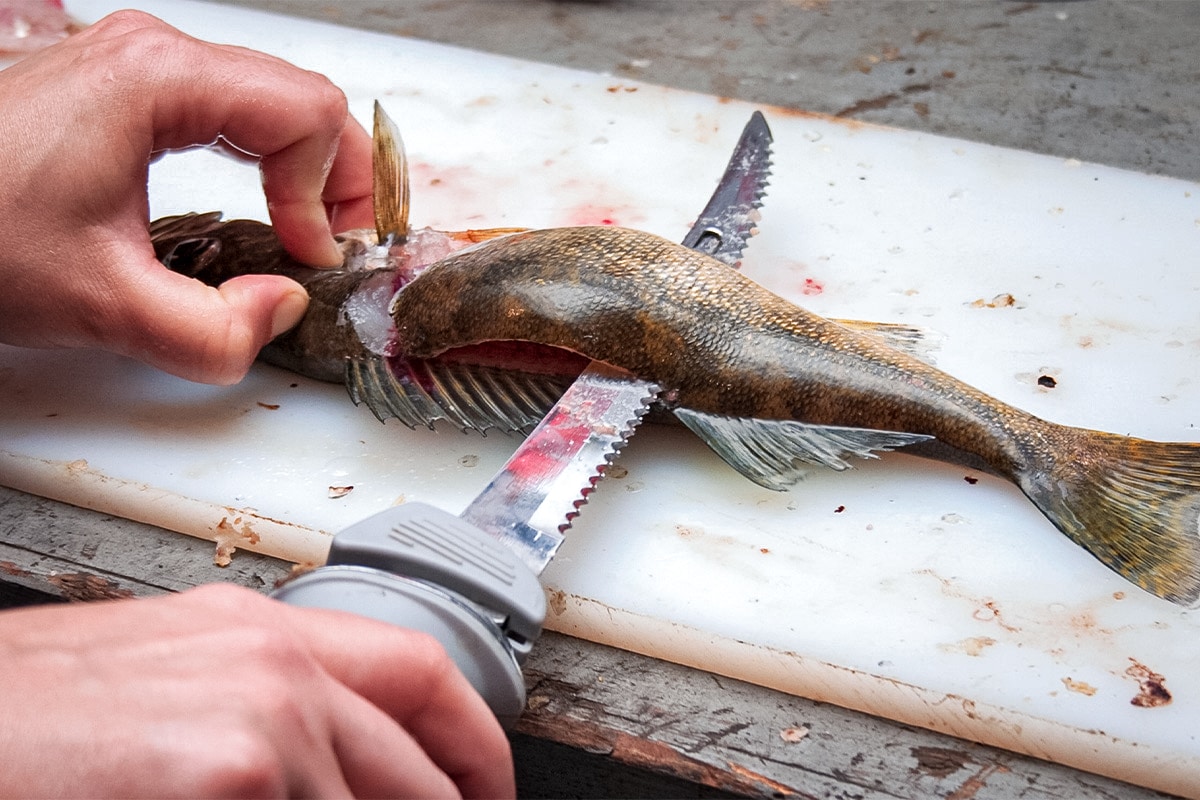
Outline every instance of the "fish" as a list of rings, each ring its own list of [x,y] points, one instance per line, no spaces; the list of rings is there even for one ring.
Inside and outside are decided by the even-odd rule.
[[[871,324],[823,318],[773,293],[729,265],[651,233],[609,225],[529,230],[409,231],[401,241],[380,243],[380,231],[358,231],[340,237],[347,257],[342,269],[314,270],[292,261],[263,222],[222,219],[214,212],[167,218],[150,224],[157,255],[169,267],[213,285],[246,271],[286,274],[300,281],[310,293],[310,308],[297,327],[272,341],[262,359],[321,380],[344,381],[354,401],[366,404],[381,420],[394,417],[412,426],[446,418],[463,428],[520,430],[532,427],[591,359],[663,386],[658,410],[694,432],[739,473],[768,489],[787,490],[814,464],[840,470],[883,451],[934,444],[968,455],[1015,484],[1056,528],[1112,570],[1149,593],[1186,607],[1200,605],[1200,443],[1153,441],[1050,422],[989,396],[937,368]]]

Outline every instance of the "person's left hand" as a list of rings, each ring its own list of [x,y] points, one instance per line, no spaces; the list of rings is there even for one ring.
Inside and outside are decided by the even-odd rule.
[[[147,177],[150,161],[167,150],[223,141],[258,157],[271,219],[283,244],[296,258],[316,266],[333,266],[341,261],[330,231],[371,225],[371,148],[369,135],[348,114],[345,96],[324,77],[255,51],[196,41],[146,13],[120,12],[0,73],[0,280],[0,342],[37,347],[95,346],[131,356],[188,379],[214,383],[236,383],[268,340],[298,322],[308,299],[300,285],[279,276],[241,276],[214,289],[165,270],[155,259],[148,237]]]

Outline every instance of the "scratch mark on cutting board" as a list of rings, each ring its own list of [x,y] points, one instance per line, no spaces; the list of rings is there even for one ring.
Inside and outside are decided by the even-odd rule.
[[[935,579],[940,583],[943,594],[949,597],[964,600],[976,606],[971,615],[974,619],[983,622],[993,622],[1006,631],[1016,633],[1021,629],[1004,619],[1001,609],[995,600],[988,598],[978,598],[969,594],[950,580],[939,575],[931,569],[918,570],[915,574],[926,575]]]

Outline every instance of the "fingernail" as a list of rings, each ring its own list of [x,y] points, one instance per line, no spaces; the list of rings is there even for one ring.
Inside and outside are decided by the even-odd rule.
[[[299,323],[307,308],[308,302],[308,295],[301,291],[290,291],[284,294],[274,309],[272,316],[271,338],[274,338],[289,330]]]
[[[343,251],[334,239],[331,237],[326,240],[324,252],[317,265],[321,267],[339,267],[343,265],[345,258]]]

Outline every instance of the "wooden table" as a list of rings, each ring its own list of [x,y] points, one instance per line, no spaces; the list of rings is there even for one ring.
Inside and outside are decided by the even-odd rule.
[[[532,652],[525,670],[529,694],[528,709],[512,737],[520,790],[523,797],[750,797],[959,798],[1152,798],[1160,794],[1078,771],[565,636],[547,632]],[[215,581],[228,581],[265,592],[289,575],[290,564],[240,550],[227,568],[214,566],[212,543],[0,487],[0,575],[12,596],[27,590],[75,602],[157,595]]]
[[[334,5],[320,0],[244,0],[234,3],[614,74],[747,100],[803,108],[1184,178],[1200,178],[1200,20],[1188,4],[1099,2],[1086,4],[745,2],[567,3],[542,0]],[[1088,774],[556,634],[546,634],[526,665],[530,704],[512,739],[522,796],[777,796],[883,798],[1143,798],[1162,795]],[[33,591],[74,601],[153,595],[220,580],[267,591],[289,573],[288,564],[241,551],[225,569],[213,566],[211,543],[0,488],[0,601]]]

